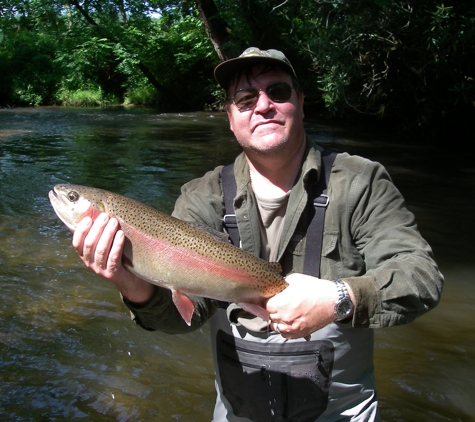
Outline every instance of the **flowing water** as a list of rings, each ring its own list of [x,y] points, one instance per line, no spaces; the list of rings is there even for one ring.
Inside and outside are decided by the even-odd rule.
[[[106,110],[88,109],[42,108],[32,109],[0,110],[0,421],[210,421],[215,400],[214,381],[207,326],[193,334],[176,336],[144,331],[132,323],[114,287],[84,268],[70,245],[71,235],[55,215],[46,197],[53,184],[67,182],[100,187],[132,197],[169,213],[183,183],[221,164],[229,163],[239,151],[222,113],[161,114],[148,110],[119,108]],[[362,155],[383,163],[406,198],[408,206],[416,215],[421,231],[432,245],[446,282],[441,305],[409,326],[376,330],[375,364],[383,421],[475,421],[475,281],[474,244],[475,174],[474,155],[441,147],[411,144],[404,140],[344,130],[307,121],[308,134],[326,148]]]

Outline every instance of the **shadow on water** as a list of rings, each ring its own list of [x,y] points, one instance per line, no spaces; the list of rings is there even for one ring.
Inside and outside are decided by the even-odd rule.
[[[207,327],[186,337],[144,332],[132,323],[114,288],[85,269],[70,246],[71,235],[56,217],[47,198],[47,192],[55,183],[68,182],[100,187],[133,197],[165,212],[170,212],[182,184],[217,165],[230,162],[239,151],[228,129],[225,116],[219,113],[158,114],[148,110],[123,109],[105,110],[47,108],[0,110],[0,351],[0,420],[19,421],[65,420],[120,421],[176,420],[185,421],[210,421],[215,397]],[[475,406],[471,397],[475,387],[474,298],[475,294],[472,233],[475,225],[473,221],[475,169],[472,156],[407,143],[344,130],[309,121],[306,126],[310,136],[327,148],[362,155],[383,163],[404,195],[409,208],[415,213],[421,231],[431,244],[446,279],[443,299],[438,308],[408,326],[376,331],[375,365],[383,419],[387,421],[460,421],[475,420]]]

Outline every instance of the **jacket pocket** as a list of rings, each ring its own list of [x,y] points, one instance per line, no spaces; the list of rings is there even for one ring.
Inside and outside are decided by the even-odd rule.
[[[339,257],[338,242],[339,234],[338,230],[333,232],[324,232],[324,234],[322,246],[322,256],[327,257],[330,255],[335,255],[336,253]]]

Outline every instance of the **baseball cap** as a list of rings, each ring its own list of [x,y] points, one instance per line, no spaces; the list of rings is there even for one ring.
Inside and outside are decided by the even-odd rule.
[[[233,77],[241,68],[255,65],[264,64],[277,65],[296,78],[296,74],[290,62],[282,52],[274,49],[262,50],[256,47],[249,47],[238,57],[224,61],[217,66],[214,71],[215,78],[222,88],[227,89],[228,86]]]

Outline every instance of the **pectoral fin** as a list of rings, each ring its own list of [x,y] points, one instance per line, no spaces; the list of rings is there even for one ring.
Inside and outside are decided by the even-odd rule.
[[[267,310],[261,306],[251,303],[238,303],[238,307],[239,306],[246,311],[254,315],[259,317],[265,321],[269,321],[269,314]]]
[[[172,290],[172,298],[175,305],[180,314],[187,324],[189,326],[191,326],[191,321],[193,314],[195,311],[195,304],[192,299],[187,296],[176,290]]]

